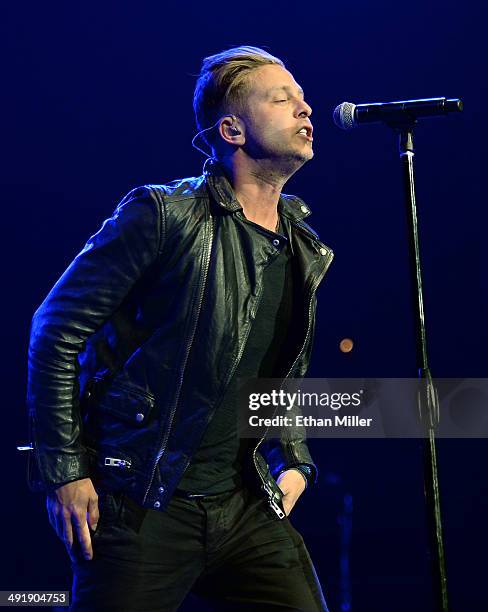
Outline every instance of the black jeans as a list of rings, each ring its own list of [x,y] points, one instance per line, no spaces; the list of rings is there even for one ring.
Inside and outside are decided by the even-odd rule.
[[[281,520],[273,515],[265,500],[245,488],[236,491],[199,499],[172,498],[165,512],[142,508],[129,498],[120,494],[104,493],[99,495],[100,518],[96,532],[92,536],[94,555],[91,561],[81,559],[73,563],[72,611],[165,612],[177,610],[189,591],[204,598],[216,611],[254,610],[316,612],[328,612],[316,573],[302,538],[287,518]]]

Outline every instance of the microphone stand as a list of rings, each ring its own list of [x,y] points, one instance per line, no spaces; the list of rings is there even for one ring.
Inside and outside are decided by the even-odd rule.
[[[437,611],[448,612],[447,578],[446,573],[439,490],[435,433],[435,428],[439,421],[439,404],[437,392],[433,383],[428,363],[422,285],[415,192],[413,131],[416,119],[389,123],[399,134],[399,147],[403,178],[409,237],[409,255],[413,303],[416,321],[416,358],[419,379],[423,379],[418,397],[419,419],[426,429],[426,436],[421,441],[424,470],[424,488],[429,536],[429,550],[433,576],[433,582]]]

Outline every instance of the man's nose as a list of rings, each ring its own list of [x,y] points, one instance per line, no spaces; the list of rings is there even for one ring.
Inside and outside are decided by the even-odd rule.
[[[299,109],[299,113],[298,113],[300,117],[307,117],[311,116],[312,112],[312,109],[308,103],[303,100],[300,105]]]

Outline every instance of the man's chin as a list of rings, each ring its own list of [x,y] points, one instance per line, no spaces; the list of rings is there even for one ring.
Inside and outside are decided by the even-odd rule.
[[[313,150],[311,147],[306,150],[302,150],[298,151],[294,154],[292,159],[300,166],[309,161],[313,158],[314,154]]]
[[[274,154],[272,165],[284,176],[291,176],[305,164],[305,163],[313,158],[314,153],[311,147],[307,149],[297,149],[279,152]]]
[[[314,153],[313,149],[311,145],[306,145],[306,146],[296,151],[296,158],[302,160],[302,164],[309,160],[313,158],[314,154]]]

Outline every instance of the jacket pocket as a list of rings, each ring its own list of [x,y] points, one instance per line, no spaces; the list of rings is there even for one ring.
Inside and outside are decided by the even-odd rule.
[[[113,384],[105,393],[96,407],[95,412],[101,412],[112,416],[136,428],[146,426],[155,405],[155,398],[151,395],[135,387],[122,385]]]

